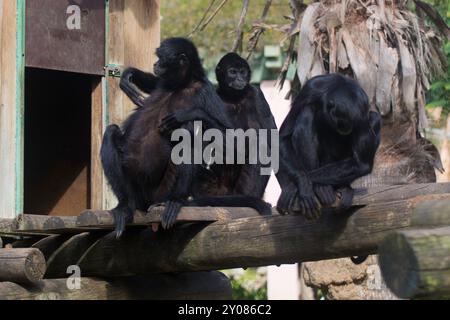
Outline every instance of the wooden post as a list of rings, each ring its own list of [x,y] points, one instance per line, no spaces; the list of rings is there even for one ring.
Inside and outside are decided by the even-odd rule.
[[[219,272],[200,272],[169,275],[153,275],[149,277],[134,277],[118,279],[105,280],[85,278],[81,278],[79,283],[80,287],[76,287],[76,279],[68,279],[46,280],[40,282],[30,288],[25,288],[9,282],[0,283],[0,299],[13,300],[141,300],[145,299],[152,300],[230,300],[232,292],[230,282],[226,276]]]
[[[110,0],[107,15],[107,29],[106,49],[107,65],[132,66],[144,70],[151,71],[155,60],[155,51],[160,42],[160,0]],[[92,185],[92,192],[91,203],[93,209],[110,209],[115,206],[116,200],[109,187],[104,176],[99,160],[99,155],[101,144],[101,139],[106,126],[112,123],[120,125],[135,107],[125,94],[119,88],[119,78],[107,76],[102,82],[101,88],[95,87],[93,94],[93,117],[101,117],[102,121],[94,120],[92,131],[92,157],[93,165],[91,173]],[[102,93],[102,97],[99,96],[99,89]]]
[[[0,182],[0,218],[14,218],[22,209],[22,183],[23,121],[23,84],[24,68],[22,52],[23,48],[23,23],[24,13],[22,12],[24,1],[20,0],[14,0],[10,1],[0,1],[0,129],[1,133],[0,138],[0,171],[2,175]]]
[[[46,265],[44,256],[38,249],[0,249],[0,282],[7,281],[24,284],[32,284],[42,280],[46,270]]]
[[[440,228],[416,230],[411,230],[399,231],[387,237],[380,246],[379,255],[380,266],[384,278],[389,288],[397,295],[401,298],[450,298],[450,226]]]

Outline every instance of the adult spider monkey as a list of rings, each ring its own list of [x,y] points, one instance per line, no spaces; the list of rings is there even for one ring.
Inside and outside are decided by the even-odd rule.
[[[196,189],[196,179],[201,169],[200,165],[188,164],[176,166],[171,160],[172,145],[168,138],[160,134],[159,124],[167,115],[176,111],[181,111],[178,115],[187,124],[182,126],[192,132],[192,120],[204,120],[211,126],[222,128],[230,128],[231,124],[225,112],[223,103],[206,77],[195,46],[189,40],[182,38],[171,38],[162,42],[156,53],[159,60],[154,66],[155,74],[149,84],[153,89],[152,95],[145,100],[143,107],[138,109],[124,122],[122,129],[115,125],[110,125],[105,132],[101,149],[101,159],[106,177],[118,199],[118,205],[112,211],[115,221],[117,238],[124,232],[126,223],[131,221],[135,210],[146,210],[151,206],[161,202],[166,204],[162,217],[162,228],[170,228],[175,222],[181,206],[213,205],[222,206],[240,206],[244,203],[262,213],[266,213],[272,209],[260,199],[245,197],[198,197],[188,201]]]
[[[216,76],[218,83],[217,93],[225,104],[225,109],[235,128],[244,130],[253,129],[259,129],[276,130],[277,128],[269,106],[260,88],[250,84],[251,76],[251,70],[247,61],[235,53],[227,53],[219,62],[216,68]],[[261,175],[261,165],[258,160],[257,164],[247,164],[239,166],[235,166],[235,175],[231,181],[230,192],[236,194],[250,195],[255,197],[262,198],[270,177],[269,175]],[[267,150],[271,151],[270,131],[267,141]],[[227,171],[231,173],[234,171]]]
[[[277,207],[280,213],[300,213],[309,219],[316,218],[320,215],[320,206],[333,204],[336,199],[336,191],[340,191],[343,208],[350,207],[353,199],[353,191],[350,186],[354,180],[368,174],[372,171],[375,154],[380,142],[381,117],[377,112],[369,111],[369,104],[367,95],[356,81],[338,74],[330,74],[312,78],[302,88],[280,130],[280,169],[277,175],[282,191]]]
[[[250,84],[251,70],[247,61],[235,53],[228,53],[221,59],[216,68],[216,75],[218,82],[217,92],[225,105],[225,110],[235,129],[277,129],[274,119],[269,106],[260,88]],[[216,175],[215,179],[203,182],[202,194],[219,195],[228,194],[243,195],[262,198],[270,176],[260,174],[261,164],[232,165],[216,165],[212,169]],[[123,90],[136,105],[142,107],[146,98],[142,93],[151,94],[154,88],[152,84],[152,75],[130,67],[123,74],[120,85]],[[160,127],[164,131],[170,131],[179,127],[183,121],[179,118],[180,112],[178,111],[164,119]],[[268,151],[271,145],[270,139],[268,139]]]

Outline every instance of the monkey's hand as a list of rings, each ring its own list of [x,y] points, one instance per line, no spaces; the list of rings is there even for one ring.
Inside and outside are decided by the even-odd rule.
[[[321,214],[321,207],[315,196],[312,183],[305,173],[299,175],[297,182],[297,186],[298,192],[297,197],[291,205],[291,211],[298,211],[302,214],[309,220],[318,219]]]
[[[333,187],[330,185],[314,184],[313,186],[314,192],[320,202],[323,206],[330,206],[334,204],[336,200],[336,194]]]
[[[164,134],[170,133],[174,130],[181,128],[182,124],[185,122],[184,117],[184,112],[180,111],[172,113],[171,113],[166,116],[162,119],[160,124],[159,127],[160,132]]]

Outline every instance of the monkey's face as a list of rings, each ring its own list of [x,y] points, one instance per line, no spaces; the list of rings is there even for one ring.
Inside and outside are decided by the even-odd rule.
[[[228,86],[229,87],[236,90],[242,90],[246,88],[249,83],[250,79],[250,73],[248,69],[244,66],[242,67],[229,67],[226,71],[226,82]]]
[[[332,128],[333,128],[341,135],[346,136],[351,134],[353,130],[354,117],[355,115],[350,112],[350,109],[346,107],[339,104],[335,104],[334,101],[330,101],[328,105],[328,121]]]
[[[189,59],[185,53],[180,53],[174,55],[166,56],[158,55],[158,61],[154,65],[154,71],[155,75],[159,77],[164,79],[175,78],[183,78],[186,76],[189,65]]]

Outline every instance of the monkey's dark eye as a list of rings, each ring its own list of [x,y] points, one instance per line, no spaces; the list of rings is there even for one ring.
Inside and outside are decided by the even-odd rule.
[[[237,72],[237,70],[233,68],[228,70],[229,75],[236,76]]]

